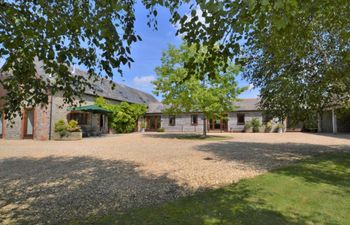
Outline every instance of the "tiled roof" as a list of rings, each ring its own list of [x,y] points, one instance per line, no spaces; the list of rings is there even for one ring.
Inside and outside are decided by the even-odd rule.
[[[87,88],[85,92],[86,94],[102,96],[106,98],[115,100],[119,101],[123,101],[132,103],[147,104],[154,103],[158,103],[157,99],[153,96],[147,93],[141,91],[122,84],[114,83],[116,88],[112,89],[112,84],[109,79],[100,78],[98,82],[93,82],[92,84],[95,90]],[[50,79],[49,75],[45,73],[42,67],[42,63],[36,60],[36,68],[38,75],[45,79]],[[88,74],[86,72],[78,69],[72,69],[75,75],[79,75],[83,76]]]
[[[237,107],[236,111],[255,111],[259,110],[258,107],[259,99],[257,98],[249,98],[245,99],[238,99],[240,100],[236,102],[235,105]]]
[[[248,99],[239,99],[235,104],[236,108],[237,107],[235,111],[258,111],[258,105],[259,99],[257,98],[252,98]],[[161,112],[166,106],[159,102],[154,103],[150,104],[149,103],[149,107],[147,113],[161,113]]]

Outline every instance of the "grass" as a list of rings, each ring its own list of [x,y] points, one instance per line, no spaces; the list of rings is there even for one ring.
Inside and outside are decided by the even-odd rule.
[[[184,198],[157,206],[131,210],[123,215],[116,214],[98,218],[92,218],[91,223],[96,224],[150,224],[154,225],[161,224],[173,225],[182,224],[306,224],[350,224],[350,154],[345,153],[322,155],[308,159],[283,169],[278,170],[219,189],[206,191]]]

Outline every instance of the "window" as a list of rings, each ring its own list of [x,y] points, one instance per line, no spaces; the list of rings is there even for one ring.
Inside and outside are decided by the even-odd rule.
[[[169,116],[169,126],[175,126],[175,117],[176,116],[173,115]]]
[[[238,114],[237,115],[237,125],[244,125],[245,123],[245,115],[241,113],[240,113]]]
[[[69,115],[68,113],[67,119],[68,121],[72,120],[76,120],[77,121],[79,125],[87,125],[88,121],[88,114],[86,113],[70,113]]]
[[[198,115],[191,115],[191,125],[197,125],[198,123]]]

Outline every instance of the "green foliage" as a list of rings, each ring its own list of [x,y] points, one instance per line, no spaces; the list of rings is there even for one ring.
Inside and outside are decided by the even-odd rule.
[[[278,129],[283,129],[284,128],[284,124],[282,123],[278,123],[277,126]]]
[[[157,132],[164,132],[166,130],[163,128],[159,128],[158,127]]]
[[[100,97],[96,99],[96,105],[97,105],[113,112],[109,115],[109,125],[118,133],[129,133],[134,131],[137,123],[138,118],[146,113],[147,109],[148,108],[144,105],[138,104],[130,104],[126,102],[123,102],[119,104],[109,104],[104,98]]]
[[[236,74],[239,72],[239,68],[231,64],[225,71],[221,62],[216,62],[214,74],[210,74],[216,78],[214,79],[210,78],[209,75],[203,78],[203,71],[199,70],[191,74],[185,65],[191,62],[194,57],[196,61],[200,61],[204,59],[207,52],[207,48],[201,46],[198,50],[196,45],[187,46],[186,44],[182,44],[179,48],[170,45],[168,49],[165,53],[164,51],[161,59],[162,65],[156,68],[158,79],[154,82],[155,86],[154,94],[162,95],[164,104],[168,106],[163,112],[170,114],[176,114],[184,112],[203,112],[206,118],[214,116],[219,116],[230,111],[234,111],[234,106],[233,102],[235,102],[238,94],[245,89],[238,88],[235,79]]]
[[[125,65],[129,66],[134,61],[131,57],[131,44],[141,40],[140,36],[136,34],[134,29],[135,15],[134,7],[137,1],[109,1],[103,0],[81,1],[63,1],[59,0],[47,1],[19,1],[5,0],[0,2],[0,58],[7,60],[1,72],[11,72],[13,75],[0,81],[8,92],[5,110],[8,117],[15,112],[20,112],[21,105],[33,106],[37,104],[47,104],[49,94],[62,90],[65,102],[71,104],[75,98],[79,99],[88,85],[101,74],[112,77],[114,69],[122,74],[121,67]],[[75,64],[87,67],[91,80],[86,76],[72,76],[71,71],[64,65],[71,66]],[[35,58],[43,63],[42,69],[52,78],[43,80],[37,79],[36,69],[33,63]],[[149,25],[154,23],[153,15],[149,19]],[[148,6],[149,11],[153,13],[153,6]]]
[[[251,132],[252,130],[252,124],[249,122],[247,122],[244,126],[244,132]]]
[[[58,120],[55,124],[54,127],[54,131],[60,134],[61,137],[66,136],[68,131],[67,128],[67,124],[66,126],[65,120],[61,119],[62,120]]]
[[[342,104],[349,99],[350,85],[350,46],[349,42],[350,4],[348,0],[331,0],[313,1],[291,0],[208,1],[170,0],[141,0],[148,12],[147,26],[157,29],[157,6],[168,8],[171,16],[170,22],[178,26],[177,33],[196,50],[189,54],[185,54],[180,67],[187,71],[171,70],[169,72],[181,73],[176,82],[193,82],[190,77],[203,81],[206,85],[213,84],[212,80],[222,79],[216,74],[229,68],[234,59],[245,67],[245,76],[257,87],[261,88],[261,108],[270,111],[272,116],[282,119],[290,114],[300,115],[302,120],[305,114],[320,112],[332,102]],[[0,81],[7,92],[4,110],[7,118],[11,117],[24,106],[34,106],[40,104],[47,104],[49,94],[62,90],[65,103],[72,104],[75,99],[80,99],[86,87],[90,86],[90,80],[96,80],[102,73],[112,78],[114,69],[122,75],[122,66],[132,64],[131,45],[142,39],[134,31],[136,1],[108,1],[104,0],[80,1],[19,1],[3,0],[0,5],[0,58],[7,60],[1,72],[11,72],[13,76],[5,77]],[[72,76],[68,67],[75,64],[82,65],[88,68],[89,78],[82,76]],[[43,63],[42,69],[53,78],[41,80],[37,78],[33,62],[35,57]]]
[[[141,128],[144,128],[142,129],[146,128],[146,124],[144,120],[141,122]]]
[[[259,132],[260,129],[262,125],[261,121],[257,118],[253,118],[250,122],[251,126],[253,130],[253,132]]]
[[[78,121],[74,120],[71,120],[68,122],[67,129],[69,132],[80,132],[81,130],[79,126],[78,125]]]
[[[350,153],[338,153],[336,154],[325,154],[310,158],[294,165],[267,173],[251,179],[245,179],[231,185],[214,190],[205,190],[194,195],[154,206],[148,206],[131,210],[124,214],[116,213],[100,217],[93,217],[84,223],[93,224],[123,224],[127,225],[146,224],[158,225],[165,224],[201,224],[209,225],[220,224],[225,225],[242,224],[347,224],[350,220],[350,197],[349,193],[350,179]]]
[[[272,130],[272,122],[270,121],[268,121],[265,126],[265,132],[271,132]]]

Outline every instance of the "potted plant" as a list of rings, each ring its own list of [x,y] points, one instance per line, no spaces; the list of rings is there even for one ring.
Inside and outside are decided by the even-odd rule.
[[[265,131],[266,133],[270,133],[272,130],[272,122],[270,121],[266,123],[265,127]]]
[[[165,129],[163,128],[159,128],[158,127],[157,132],[165,132]]]
[[[261,121],[257,118],[253,118],[250,123],[252,128],[252,131],[255,133],[259,132],[260,130],[261,125],[262,127]]]
[[[66,122],[63,119],[59,120],[55,123],[54,131],[55,131],[53,140],[81,140],[82,138],[82,133],[80,127],[78,126],[78,122],[74,120],[70,120],[67,125]]]
[[[277,132],[279,133],[283,133],[284,125],[283,123],[279,123],[277,126]]]
[[[252,131],[252,125],[250,121],[246,123],[244,127],[244,132],[249,133],[253,132]]]
[[[146,125],[144,121],[142,121],[141,124],[141,132],[144,133],[145,131]]]

